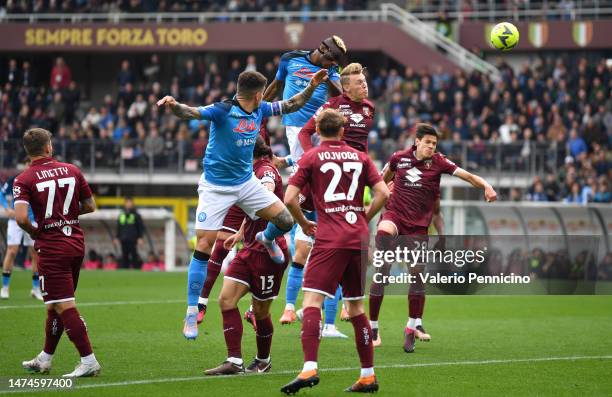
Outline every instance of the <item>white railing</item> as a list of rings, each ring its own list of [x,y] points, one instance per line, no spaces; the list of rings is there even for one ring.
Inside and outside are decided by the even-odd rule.
[[[476,70],[491,77],[492,80],[497,81],[500,79],[500,72],[495,66],[485,61],[452,40],[440,33],[432,26],[422,21],[414,15],[395,4],[389,3],[381,4],[381,8],[383,15],[383,20],[395,22],[401,29],[422,43],[432,48],[437,48],[444,52],[446,56],[464,70],[471,71]]]

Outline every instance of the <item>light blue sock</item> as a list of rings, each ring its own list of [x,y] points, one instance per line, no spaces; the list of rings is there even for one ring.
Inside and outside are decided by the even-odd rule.
[[[10,281],[10,279],[11,273],[7,273],[3,272],[2,277],[2,286],[5,287],[9,287]]]
[[[286,289],[286,303],[289,303],[295,305],[296,303],[300,288],[301,288],[303,276],[303,268],[301,269],[291,266],[290,267],[288,273]]]
[[[34,272],[32,278],[32,285],[33,289],[38,289],[39,287],[39,276],[38,272]]]
[[[264,231],[264,236],[267,240],[272,241],[288,232],[290,230],[283,230],[278,227],[271,222],[268,222],[268,223],[265,230]]]
[[[195,253],[192,257],[189,266],[188,273],[187,296],[187,302],[188,306],[197,306],[199,297],[206,277],[208,260],[199,260],[194,257]]]
[[[297,227],[297,224],[294,224],[294,225],[291,231],[290,230],[289,247],[289,251],[292,258],[295,254],[295,235]]]
[[[335,324],[335,321],[338,309],[338,304],[342,296],[342,291],[340,285],[337,290],[334,298],[325,298],[324,304],[325,318],[325,324],[331,324],[331,325]]]

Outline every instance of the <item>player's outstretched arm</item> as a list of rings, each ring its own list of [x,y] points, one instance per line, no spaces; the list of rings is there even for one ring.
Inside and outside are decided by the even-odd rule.
[[[93,197],[88,197],[90,198],[85,199],[80,202],[80,209],[79,213],[80,215],[94,212],[96,209],[96,205],[95,201]]]
[[[296,186],[292,185],[288,185],[285,194],[284,199],[284,203],[294,219],[299,224],[303,231],[307,235],[314,235],[316,228],[316,223],[309,221],[304,215],[300,207],[299,202],[299,198],[300,188]]]
[[[263,100],[267,101],[271,101],[275,98],[277,94],[282,88],[284,84],[283,81],[275,79],[267,86],[265,91],[264,92]]]
[[[316,88],[324,81],[328,79],[327,70],[320,70],[314,75],[309,84],[304,90],[290,98],[291,99],[281,101],[280,104],[283,114],[292,113],[297,111],[307,103],[310,99]]]
[[[469,183],[473,186],[480,189],[484,189],[485,199],[488,202],[492,202],[497,200],[497,194],[491,185],[485,180],[481,177],[477,175],[471,173],[461,168],[457,168],[457,169],[453,175],[460,178]]]
[[[374,216],[380,211],[387,201],[389,199],[390,193],[386,183],[383,180],[377,183],[372,187],[373,199],[366,213],[366,219],[368,224]]]
[[[392,181],[395,175],[395,172],[392,171],[389,163],[386,163],[382,171],[382,177],[385,183],[388,184]]]
[[[165,106],[169,108],[173,113],[177,117],[185,120],[200,119],[200,113],[196,107],[192,107],[179,103],[176,99],[171,96],[165,96],[156,103],[158,107]]]
[[[14,204],[15,212],[15,219],[20,228],[27,232],[34,240],[38,230],[38,229],[31,224],[29,217],[28,210],[29,204],[25,202],[18,202]]]

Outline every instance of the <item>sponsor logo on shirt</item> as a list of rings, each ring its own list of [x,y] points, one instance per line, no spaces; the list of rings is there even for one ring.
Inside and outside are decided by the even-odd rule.
[[[422,172],[416,168],[413,167],[406,172],[405,178],[409,180],[413,184],[421,179]]]
[[[239,133],[246,133],[254,131],[257,129],[255,121],[253,120],[250,121],[246,119],[241,119],[238,124],[233,130],[234,132]]]
[[[310,80],[314,76],[315,72],[311,71],[308,67],[303,67],[293,72],[293,74],[294,76],[302,78],[308,79]]]

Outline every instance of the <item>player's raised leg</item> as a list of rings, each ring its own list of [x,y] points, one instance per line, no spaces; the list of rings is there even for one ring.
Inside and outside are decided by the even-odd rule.
[[[279,200],[271,205],[256,212],[256,215],[269,221],[265,230],[257,234],[256,238],[267,250],[272,260],[276,263],[281,264],[285,261],[284,254],[276,242],[276,238],[282,236],[290,231],[294,224],[293,219],[288,211],[282,202]]]

